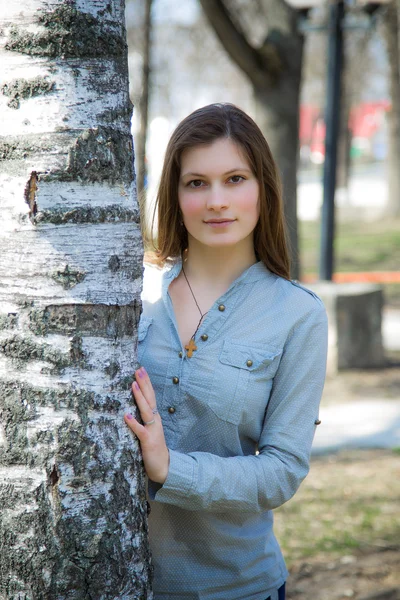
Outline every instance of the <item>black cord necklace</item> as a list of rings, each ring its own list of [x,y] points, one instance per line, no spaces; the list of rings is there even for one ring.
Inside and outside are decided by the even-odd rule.
[[[199,322],[195,331],[191,337],[188,345],[184,346],[187,351],[187,357],[190,358],[193,356],[193,352],[198,349],[195,342],[195,337],[199,329],[203,319],[209,311],[202,313],[196,298],[190,284],[182,264],[182,271],[191,293],[199,312],[201,316]]]

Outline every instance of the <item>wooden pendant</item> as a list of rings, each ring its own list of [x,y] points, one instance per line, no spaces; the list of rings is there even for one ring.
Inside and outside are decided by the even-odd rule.
[[[197,347],[194,338],[191,338],[188,345],[184,346],[187,351],[187,357],[190,358],[193,356],[193,352],[197,350]]]

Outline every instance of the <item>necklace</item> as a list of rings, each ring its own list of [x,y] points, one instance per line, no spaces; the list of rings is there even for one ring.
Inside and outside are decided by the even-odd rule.
[[[188,345],[185,346],[185,350],[187,350],[187,357],[190,358],[193,356],[193,352],[198,349],[195,342],[195,337],[201,324],[203,319],[208,312],[204,313],[203,314],[201,310],[195,296],[182,265],[182,271],[191,293],[195,303],[201,316],[201,317],[195,331],[191,337]]]

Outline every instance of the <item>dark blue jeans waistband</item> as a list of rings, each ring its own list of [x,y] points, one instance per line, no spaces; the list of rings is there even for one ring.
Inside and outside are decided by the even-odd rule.
[[[278,599],[281,600],[285,600],[285,584],[283,584],[278,590]],[[266,600],[270,600],[270,597],[266,599]]]

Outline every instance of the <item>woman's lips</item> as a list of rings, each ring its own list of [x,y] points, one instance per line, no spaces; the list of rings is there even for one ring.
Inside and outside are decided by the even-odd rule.
[[[235,222],[235,220],[224,220],[218,221],[210,220],[212,221],[207,221],[204,223],[214,228],[221,228],[226,227]]]

